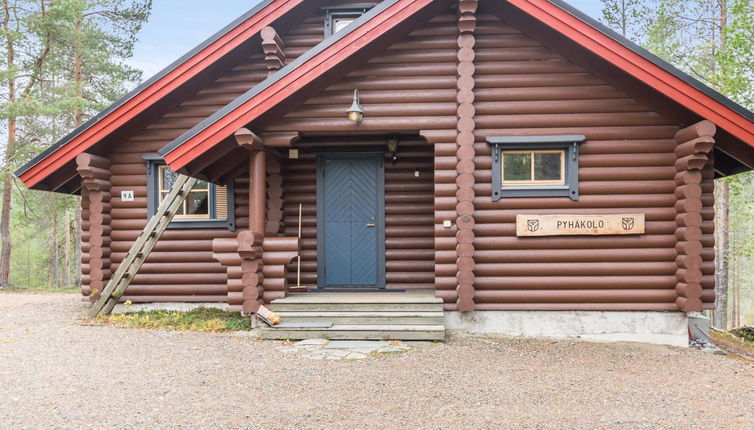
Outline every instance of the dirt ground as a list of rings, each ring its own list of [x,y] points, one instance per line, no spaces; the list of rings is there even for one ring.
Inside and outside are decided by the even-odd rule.
[[[43,428],[203,428],[306,429],[403,428],[432,429],[458,428],[605,429],[754,429],[754,362],[685,349],[634,344],[596,344],[576,340],[488,339],[456,337],[445,343],[397,354],[356,361],[312,360],[303,355],[283,352],[281,342],[255,340],[247,334],[214,334],[153,331],[80,325],[85,309],[78,296],[69,294],[0,294],[0,429]]]

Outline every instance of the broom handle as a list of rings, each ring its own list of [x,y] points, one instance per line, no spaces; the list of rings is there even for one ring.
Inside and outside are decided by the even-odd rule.
[[[297,258],[297,287],[301,286],[300,280],[301,268],[301,260],[300,249]],[[302,205],[300,202],[299,207],[299,213],[298,236],[300,242],[302,231]]]

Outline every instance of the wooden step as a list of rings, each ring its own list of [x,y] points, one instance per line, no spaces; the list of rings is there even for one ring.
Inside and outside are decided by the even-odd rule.
[[[397,312],[393,311],[387,312],[322,311],[278,312],[283,322],[331,322],[335,324],[373,324],[396,325],[440,325],[444,324],[444,313],[440,310],[438,311],[416,312]]]
[[[442,310],[442,304],[424,303],[284,303],[274,302],[269,305],[270,309],[277,313],[288,312],[336,312],[340,311],[345,312],[430,312]]]
[[[445,325],[357,325],[335,324],[328,328],[274,328],[266,327],[261,330],[262,339],[295,340],[319,338],[345,340],[445,340]]]
[[[283,327],[266,328],[261,329],[261,336],[266,339],[302,339],[317,338],[349,340],[443,340],[445,336],[443,304],[442,299],[435,297],[434,291],[410,291],[395,293],[389,292],[341,293],[292,293],[286,298],[274,300],[270,305],[271,309],[280,316],[283,322]]]
[[[443,300],[437,297],[431,292],[418,291],[416,292],[394,293],[291,293],[287,297],[273,301],[276,304],[371,304],[380,303],[403,304],[442,304]]]

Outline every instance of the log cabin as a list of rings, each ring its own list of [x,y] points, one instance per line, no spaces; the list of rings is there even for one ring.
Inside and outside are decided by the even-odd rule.
[[[687,345],[687,313],[714,308],[714,242],[713,179],[754,168],[754,114],[559,0],[262,0],[258,5],[15,172],[28,188],[81,196],[83,300],[96,302],[179,177],[196,178],[147,256],[115,300],[157,304],[212,304],[249,315],[265,304],[283,316],[284,326],[264,330],[264,337],[443,339],[446,331],[577,337]]]

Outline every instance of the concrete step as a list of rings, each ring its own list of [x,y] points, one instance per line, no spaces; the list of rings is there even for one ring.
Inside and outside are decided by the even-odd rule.
[[[283,312],[277,312],[283,322],[331,322],[334,324],[357,324],[412,325],[440,325],[444,324],[444,313],[440,310],[438,311],[416,312],[398,312],[392,311],[388,312],[328,311],[319,312],[315,311]]]
[[[294,340],[318,338],[345,340],[445,340],[445,325],[360,325],[334,324],[328,328],[274,328],[266,327],[261,329],[261,338],[266,339],[276,339],[280,340],[289,339]]]

